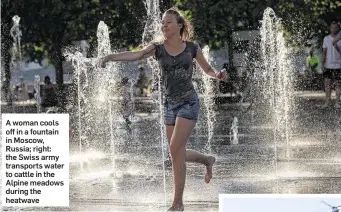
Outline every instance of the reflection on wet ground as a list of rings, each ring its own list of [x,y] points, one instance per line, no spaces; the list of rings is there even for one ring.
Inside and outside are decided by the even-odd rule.
[[[189,147],[217,156],[217,161],[214,167],[214,177],[210,184],[204,184],[204,167],[193,164],[188,164],[187,179],[184,197],[187,211],[218,211],[218,195],[225,193],[240,194],[279,193],[306,194],[313,193],[317,194],[324,193],[334,194],[341,193],[341,135],[341,118],[340,111],[332,108],[325,110],[320,109],[318,105],[324,104],[320,99],[300,99],[295,110],[296,118],[289,144],[284,142],[279,142],[275,144],[271,124],[262,123],[251,117],[251,113],[242,116],[232,107],[219,108],[211,148],[206,149],[207,137],[207,131],[203,123],[199,122],[189,141]],[[170,168],[163,169],[163,160],[159,141],[160,135],[158,128],[159,122],[157,114],[139,114],[134,122],[132,135],[128,135],[123,129],[116,129],[116,133],[121,135],[119,139],[113,140],[115,147],[115,153],[105,150],[109,148],[98,148],[99,154],[91,153],[92,159],[88,157],[80,167],[79,159],[74,157],[77,150],[77,142],[71,144],[70,148],[72,161],[70,165],[70,208],[26,208],[22,210],[42,211],[47,210],[78,211],[158,211],[166,209],[165,198],[170,205],[172,190],[172,177]],[[239,129],[238,144],[234,145],[230,144],[229,132],[233,117],[239,114]],[[13,208],[4,208],[4,210],[17,210]],[[95,144],[101,141],[91,141]],[[166,179],[166,187],[163,186]]]

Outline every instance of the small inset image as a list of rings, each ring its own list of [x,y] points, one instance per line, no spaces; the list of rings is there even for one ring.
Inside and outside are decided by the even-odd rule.
[[[285,195],[269,194],[265,195],[253,194],[249,195],[237,194],[219,194],[219,212],[285,212],[341,212],[341,194],[289,194]]]

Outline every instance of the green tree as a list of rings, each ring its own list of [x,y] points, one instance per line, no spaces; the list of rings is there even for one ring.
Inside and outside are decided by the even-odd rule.
[[[95,0],[90,1],[86,0],[76,0],[71,2],[66,0],[56,0],[50,1],[32,0],[30,1],[18,0],[16,5],[11,4],[14,1],[6,1],[1,5],[12,10],[7,10],[4,14],[9,14],[9,11],[18,15],[21,17],[21,25],[23,33],[23,40],[25,53],[31,57],[31,60],[40,60],[46,55],[55,67],[56,71],[56,80],[60,96],[63,97],[63,69],[62,64],[64,60],[62,52],[63,47],[70,45],[72,41],[79,40],[89,40],[93,48],[96,43],[96,32],[99,21],[104,21],[109,27],[111,31],[111,42],[114,47],[119,48],[132,46],[136,45],[140,42],[143,28],[143,17],[145,14],[145,9],[142,1],[134,0],[119,1]]]
[[[332,15],[328,17],[333,17],[334,15],[334,19],[337,15],[339,19],[340,18],[341,6],[341,1],[339,0],[333,0],[335,1],[327,0],[304,0],[305,3],[311,7],[314,12],[315,15],[318,15],[326,17],[328,15]]]
[[[277,4],[276,9],[279,16],[282,17],[283,28],[284,34],[289,45],[294,46],[292,47],[310,46],[312,45],[311,40],[317,38],[320,45],[324,36],[329,33],[329,22],[333,19],[340,19],[341,9],[341,1],[328,1],[314,0],[294,1],[284,0],[286,1],[281,1]]]
[[[196,38],[200,43],[209,45],[211,49],[221,48],[227,44],[229,49],[229,55],[230,63],[232,63],[233,57],[233,44],[232,35],[233,31],[258,29],[259,25],[259,21],[262,17],[263,12],[266,7],[267,1],[265,0],[253,0],[255,1],[244,0],[240,1],[236,0],[213,0],[209,1],[203,0],[189,0],[183,1],[177,0],[176,5],[185,14],[188,19],[190,19],[194,26],[196,34]]]
[[[173,0],[160,0],[160,9],[162,13],[165,12],[165,11],[173,6],[174,2]]]

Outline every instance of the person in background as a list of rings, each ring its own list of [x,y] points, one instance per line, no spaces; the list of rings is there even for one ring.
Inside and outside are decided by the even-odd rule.
[[[138,79],[135,86],[139,89],[141,96],[145,96],[145,91],[148,87],[148,79],[146,75],[145,70],[143,67],[144,66],[139,66],[138,71],[139,69],[139,74]]]
[[[311,74],[316,73],[317,73],[317,68],[319,64],[320,60],[319,62],[319,57],[316,55],[314,55],[314,51],[315,50],[311,49],[309,55],[306,59],[306,64]]]
[[[125,122],[125,126],[128,132],[131,132],[131,122],[129,118],[132,113],[132,103],[130,87],[129,83],[129,79],[128,77],[124,77],[121,82],[120,90],[120,94],[122,98],[121,105],[121,113]]]
[[[318,72],[317,68],[318,68],[320,61],[318,56],[316,55],[314,55],[314,51],[312,48],[309,53],[309,55],[306,59],[306,65],[308,69],[308,78],[310,82],[310,88],[314,91],[318,83],[317,80],[319,75]]]
[[[324,37],[323,44],[322,64],[323,66],[323,74],[325,86],[326,97],[326,101],[322,108],[326,108],[331,106],[331,92],[332,82],[335,81],[336,87],[336,99],[335,108],[341,108],[340,100],[341,88],[341,57],[339,52],[340,51],[336,50],[341,48],[341,41],[338,41],[335,46],[332,41],[337,37],[337,33],[339,32],[339,24],[334,21],[330,25],[330,34]]]
[[[23,77],[20,77],[18,87],[17,85],[16,92],[18,101],[27,101],[29,99],[28,88],[26,83],[25,82]]]
[[[45,76],[44,80],[43,93],[41,106],[46,108],[49,107],[56,107],[58,103],[57,99],[57,95],[56,90],[54,85],[51,81],[49,76]]]

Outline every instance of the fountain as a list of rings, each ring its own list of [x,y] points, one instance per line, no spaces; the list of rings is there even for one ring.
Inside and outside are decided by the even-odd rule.
[[[122,122],[118,121],[122,115],[117,109],[119,96],[109,90],[116,87],[119,69],[118,63],[108,63],[105,70],[96,67],[92,67],[91,75],[88,74],[89,68],[89,64],[95,64],[98,59],[110,53],[109,29],[103,22],[100,22],[98,26],[98,45],[97,58],[93,59],[86,58],[86,52],[82,51],[75,54],[68,54],[76,71],[76,76],[78,88],[78,125],[79,131],[78,140],[78,152],[86,156],[87,150],[105,148],[108,152],[106,153],[112,155],[113,164],[112,165],[114,173],[118,172],[115,162],[119,152],[116,147],[124,137],[122,133],[121,126]],[[165,128],[163,122],[163,96],[159,65],[154,58],[148,58],[147,63],[152,73],[158,88],[158,106],[156,109],[159,113],[159,124],[156,126],[160,133],[151,138],[158,143],[157,150],[161,149],[162,161],[166,160],[166,147],[168,143],[165,134]],[[144,32],[142,37],[144,46],[159,38],[160,18],[160,14],[158,1],[145,1],[147,12],[147,21]],[[208,141],[206,145],[206,150],[211,151],[211,143],[213,136],[215,117],[213,110],[213,105],[214,89],[213,84],[209,78],[204,76],[204,85],[205,89],[203,102],[206,110],[203,112],[207,120],[208,132]],[[167,189],[165,164],[162,163],[164,202],[167,203]],[[130,160],[132,155],[131,151],[134,147],[130,147],[121,151],[130,152],[126,161],[133,167],[135,164]],[[131,81],[131,98],[134,100],[132,89],[135,82]],[[110,148],[107,148],[105,141],[110,141]],[[161,158],[157,153],[154,158]],[[105,117],[109,115],[109,120]],[[143,149],[143,145],[139,148]],[[140,161],[142,157],[138,157]],[[113,174],[117,178],[117,174]],[[87,46],[83,45],[84,49]]]
[[[214,126],[216,119],[216,115],[214,111],[214,100],[215,94],[214,83],[210,77],[203,73],[202,76],[203,83],[204,89],[203,97],[204,103],[204,114],[206,115],[206,119],[208,131],[208,140],[206,148],[210,153],[211,151],[211,144],[213,136],[214,130]],[[209,53],[209,48],[210,47],[206,46],[203,49],[203,53],[209,64],[213,61],[212,60]]]
[[[293,70],[291,61],[289,48],[287,48],[281,29],[281,20],[277,18],[274,12],[271,8],[267,8],[264,13],[261,30],[260,29],[261,39],[262,62],[264,60],[263,72],[260,72],[262,81],[263,95],[264,99],[266,99],[268,103],[268,108],[265,108],[271,116],[270,118],[273,125],[275,153],[277,151],[277,146],[286,147],[286,157],[290,158],[290,138],[293,125],[293,111],[294,107],[293,94]],[[277,152],[275,156],[277,159]]]
[[[135,102],[134,93],[134,89],[136,82],[136,80],[135,79],[131,79],[130,82],[130,100],[132,105],[131,106],[131,110],[132,112],[130,116],[130,119],[132,122],[135,117]]]
[[[87,150],[94,149],[99,149],[103,145],[99,139],[105,139],[110,141],[110,149],[103,147],[109,150],[108,154],[112,155],[113,165],[113,176],[118,177],[117,173],[118,171],[115,164],[115,159],[118,155],[117,145],[124,137],[121,132],[120,122],[116,120],[121,116],[117,105],[119,97],[115,94],[109,93],[110,88],[114,88],[117,83],[118,76],[119,68],[118,63],[108,63],[106,69],[102,70],[94,67],[95,70],[88,74],[89,66],[85,64],[95,63],[100,58],[110,53],[110,49],[109,34],[107,26],[101,21],[98,26],[98,47],[97,58],[93,60],[85,58],[85,53],[68,54],[76,71],[78,87],[78,106],[79,152],[84,155]],[[149,67],[153,72],[153,76],[158,88],[158,101],[159,123],[157,127],[160,133],[151,139],[159,143],[157,149],[161,149],[162,161],[166,160],[166,153],[167,139],[165,135],[165,128],[163,122],[163,98],[160,69],[157,61],[153,58],[148,58],[147,63]],[[149,44],[149,43],[158,39],[160,35],[159,32],[160,14],[158,1],[145,1],[148,16],[144,33],[142,37],[144,46]],[[207,76],[203,79],[205,88],[204,97],[205,112],[208,128],[208,141],[206,147],[207,151],[211,151],[211,143],[213,136],[215,117],[213,110],[213,105],[214,89],[211,81]],[[162,163],[164,201],[165,205],[167,201],[167,189],[165,163]],[[129,152],[126,162],[130,163],[133,168],[135,164],[131,160],[131,148],[127,148],[122,151]],[[109,137],[104,136],[97,131],[109,132]],[[109,114],[109,122],[106,121],[105,114]],[[131,88],[131,98],[134,100],[132,93],[132,87]],[[133,86],[134,82],[132,80],[130,85]],[[158,154],[154,158],[160,158]],[[92,130],[95,125],[96,131]],[[113,79],[108,82],[107,79]],[[98,122],[102,119],[102,123]],[[143,159],[143,156],[138,159]],[[109,85],[108,87],[103,87]]]
[[[230,140],[231,144],[235,145],[238,144],[238,118],[236,117],[234,117],[230,131]]]
[[[167,139],[165,133],[165,129],[163,117],[163,96],[161,78],[161,71],[157,62],[152,58],[148,58],[147,63],[152,72],[154,84],[154,90],[156,86],[158,89],[158,98],[157,98],[159,106],[160,131],[160,139],[159,137],[162,155],[163,176],[164,192],[164,204],[166,205],[167,200],[166,191],[166,173],[165,168],[166,155],[165,157],[166,152],[164,147],[167,146]],[[147,21],[145,25],[144,32],[142,36],[142,41],[145,46],[151,43],[149,42],[160,40],[162,37],[160,27],[161,29],[160,21],[160,17],[161,13],[160,8],[159,1],[155,0],[146,0],[145,5],[147,13]],[[153,97],[156,94],[152,94]]]
[[[161,131],[155,138],[153,135],[143,135],[139,138],[139,142],[135,142],[128,146],[127,140],[138,135],[127,133],[123,129],[124,121],[122,112],[119,108],[121,104],[122,97],[116,92],[119,85],[120,73],[121,68],[120,63],[108,63],[105,69],[97,67],[99,59],[104,56],[111,53],[108,27],[101,21],[98,26],[97,34],[98,42],[97,58],[86,58],[85,43],[81,43],[81,52],[72,52],[75,50],[70,50],[65,54],[70,62],[71,61],[75,71],[75,78],[77,85],[77,92],[78,96],[77,101],[78,108],[76,112],[78,119],[78,135],[74,134],[78,139],[78,146],[75,150],[79,155],[74,156],[75,161],[89,161],[94,158],[95,152],[102,151],[106,154],[95,158],[108,158],[109,154],[112,162],[110,166],[111,172],[110,176],[115,178],[115,184],[121,180],[120,176],[132,177],[141,175],[149,179],[148,175],[153,175],[151,179],[155,179],[156,174],[152,173],[140,168],[133,170],[138,164],[145,159],[138,153],[136,162],[132,157],[136,150],[144,151],[145,144],[140,142],[144,137],[148,136],[153,139],[149,142],[158,142],[157,150],[161,149],[163,159],[166,158],[164,148],[167,144],[163,122],[162,107],[162,94],[160,90],[158,94],[159,106],[157,109],[160,113],[160,120],[161,124],[154,125]],[[146,2],[148,14],[151,21],[152,28],[147,28],[151,25],[146,23],[146,30],[143,36],[144,44],[148,43],[147,39],[154,38],[155,33],[151,29],[158,30],[159,19],[157,15],[159,6],[156,1]],[[153,71],[154,78],[160,76],[157,62],[151,58],[147,61],[149,66]],[[131,79],[129,91],[133,109],[135,109],[134,96],[133,91],[136,80]],[[166,175],[165,166],[163,163],[163,186],[164,200],[166,204]],[[97,165],[83,171],[95,173],[102,166]],[[127,169],[121,172],[117,165],[117,160],[120,155],[122,162],[121,169]],[[158,151],[156,156],[152,155],[153,158],[161,158]],[[120,149],[118,148],[120,144],[124,144],[124,148]],[[134,112],[130,115],[130,119],[134,119]],[[81,162],[80,170],[83,170],[83,162]],[[160,80],[157,80],[160,89],[161,85]],[[149,37],[146,35],[154,35]],[[124,154],[128,155],[125,158]]]
[[[203,124],[202,123],[203,121],[201,120],[200,113],[199,114],[198,120],[197,122],[194,131],[195,129],[195,140],[197,144],[199,141],[199,131]],[[197,94],[200,95],[200,92],[202,91],[200,91],[198,83],[194,81],[193,84],[193,86]],[[196,67],[196,63],[194,67],[195,71],[196,72],[197,72]]]
[[[34,90],[37,92],[34,94],[35,100],[36,98],[37,113],[40,113],[41,111],[41,102],[40,87],[40,77],[39,75],[35,75],[34,88]]]
[[[105,70],[99,70],[100,75],[98,76],[97,82],[101,83],[100,96],[102,100],[102,104],[109,104],[109,111],[107,114],[109,115],[110,139],[110,152],[112,163],[112,172],[115,177],[117,173],[116,160],[118,157],[118,152],[116,146],[121,143],[122,137],[122,122],[120,122],[115,118],[122,117],[120,109],[120,95],[118,91],[114,92],[117,86],[119,77],[119,67],[117,63],[111,63],[106,66]],[[111,53],[111,48],[109,34],[109,29],[107,25],[102,21],[100,21],[97,31],[97,39],[98,43],[97,52],[97,60]],[[103,80],[105,78],[108,80]]]
[[[157,92],[158,105],[155,109],[160,112],[159,120],[140,124],[142,133],[136,137],[140,143],[125,146],[123,150],[119,148],[121,143],[126,141],[122,129],[122,113],[118,110],[120,98],[115,89],[120,78],[117,74],[121,68],[118,63],[108,63],[106,69],[96,67],[99,58],[111,52],[108,27],[101,21],[98,26],[98,55],[94,59],[87,58],[87,50],[88,46],[85,42],[81,42],[81,52],[67,54],[75,70],[75,78],[77,85],[77,110],[73,116],[77,118],[78,129],[73,130],[78,140],[73,152],[81,153],[82,161],[89,161],[93,159],[110,158],[110,165],[96,162],[88,170],[86,181],[82,181],[76,178],[71,187],[71,193],[79,192],[79,196],[72,196],[70,209],[85,210],[91,207],[97,210],[121,210],[125,206],[131,210],[139,211],[146,205],[153,211],[164,200],[169,199],[169,171],[165,171],[165,164],[158,162],[165,161],[167,141],[164,132],[161,88]],[[241,145],[219,146],[218,150],[213,149],[219,158],[214,175],[213,182],[206,187],[198,173],[198,167],[188,164],[188,171],[185,195],[189,207],[194,207],[199,202],[198,207],[210,205],[214,208],[218,200],[218,194],[226,192],[233,193],[269,193],[274,186],[277,192],[285,192],[288,186],[290,192],[323,191],[340,193],[338,181],[334,186],[331,179],[327,184],[314,179],[317,183],[311,183],[305,179],[304,183],[280,181],[280,177],[298,178],[315,175],[305,170],[312,167],[305,164],[296,164],[290,163],[284,164],[284,168],[292,169],[282,175],[278,170],[283,171],[283,161],[277,162],[280,157],[277,150],[282,147],[286,150],[285,154],[288,159],[291,155],[293,122],[292,112],[294,108],[292,82],[292,68],[289,56],[290,52],[285,45],[283,37],[280,31],[280,21],[269,7],[264,13],[261,30],[262,42],[261,50],[264,63],[264,68],[257,69],[255,75],[260,82],[265,107],[257,107],[252,113],[258,114],[258,110],[269,116],[264,119],[269,126],[274,139],[265,139],[251,147],[246,142]],[[202,97],[203,110],[198,125],[207,126],[208,130],[208,142],[206,148],[211,148],[214,130],[220,130],[215,123],[215,116],[213,108],[213,98],[214,92],[213,85],[208,78],[202,78],[205,89]],[[159,18],[158,1],[146,1],[148,19],[143,36],[144,44],[148,44],[157,37]],[[242,143],[243,117],[234,117],[230,131],[230,139],[232,145]],[[159,68],[155,60],[151,58],[147,62],[152,71],[159,89],[161,86]],[[130,80],[130,95],[135,109],[133,90],[134,80]],[[270,143],[275,153],[265,150],[266,146],[257,146]],[[326,169],[320,171],[320,176],[324,177],[331,167],[329,163]],[[206,46],[204,50],[205,56],[210,63],[209,50]],[[118,156],[124,156],[122,150],[127,153],[118,167]],[[297,175],[301,165],[305,171],[303,175]],[[273,158],[276,176],[272,177]],[[101,150],[106,153],[104,156],[94,150]],[[265,162],[270,160],[271,166],[270,170]],[[38,94],[38,76],[35,85]],[[138,115],[133,113],[130,118],[134,119]],[[107,178],[106,172],[114,173]],[[125,174],[118,171],[125,168]],[[241,151],[234,155],[233,150]],[[142,132],[150,133],[149,137]],[[199,130],[195,132],[197,139]],[[156,128],[158,133],[152,133]],[[248,152],[244,152],[245,145]],[[15,38],[20,41],[20,36]],[[315,191],[314,185],[318,185]]]
[[[111,53],[108,27],[101,21],[98,26],[97,35],[98,41],[97,58],[86,58],[88,45],[85,41],[80,42],[81,52],[74,53],[70,50],[65,53],[68,60],[71,61],[75,71],[75,78],[77,81],[77,97],[78,136],[78,148],[77,152],[81,155],[85,156],[89,152],[96,150],[101,150],[114,157],[116,152],[115,146],[118,138],[120,138],[116,131],[118,122],[114,122],[110,119],[119,116],[117,93],[113,92],[117,83],[118,75],[116,64],[108,64],[105,70],[96,66],[100,58],[107,54]],[[91,70],[91,75],[87,72]],[[111,160],[115,163],[115,158]],[[92,127],[96,125],[96,129]]]
[[[108,154],[112,155],[113,165],[113,172],[118,173],[118,168],[114,162],[119,153],[117,145],[124,137],[120,130],[121,122],[116,120],[122,115],[117,109],[117,95],[107,92],[117,84],[117,73],[119,69],[118,63],[109,63],[105,70],[97,68],[90,77],[87,73],[88,68],[84,64],[85,54],[78,53],[74,56],[75,60],[74,65],[77,72],[79,99],[78,97],[79,113],[79,149],[100,146],[101,142],[97,139],[102,137],[109,142]],[[262,49],[265,68],[256,71],[259,80],[263,82],[262,87],[267,106],[264,112],[271,114],[270,124],[275,126],[273,130],[275,147],[275,154],[274,158],[276,174],[277,174],[277,148],[284,143],[289,150],[290,130],[292,103],[291,76],[285,67],[290,67],[289,52],[285,45],[278,25],[279,21],[274,15],[271,9],[266,9],[261,31],[262,35]],[[164,162],[161,167],[153,163],[166,160],[166,151],[167,141],[163,121],[162,89],[158,89],[158,105],[156,109],[159,113],[159,119],[157,123],[146,127],[149,134],[151,126],[155,125],[158,132],[149,137],[147,142],[156,142],[155,147],[143,143],[135,153],[133,145],[123,150],[128,153],[126,159],[128,170],[123,176],[129,177],[140,177],[138,181],[147,177],[147,181],[157,184],[155,199],[163,194],[165,204],[168,196],[167,189],[169,185],[165,178],[167,173]],[[198,125],[205,125],[208,129],[207,135],[208,141],[206,147],[210,152],[216,118],[213,107],[214,87],[209,78],[204,75],[202,77],[204,91],[201,97],[204,108]],[[143,44],[147,45],[157,38],[159,30],[159,6],[157,1],[146,1],[146,5],[148,18],[143,36]],[[98,58],[111,52],[107,26],[101,21],[98,28]],[[158,88],[162,87],[160,80],[160,72],[158,64],[153,58],[148,58],[147,62],[149,67],[153,71],[153,75]],[[241,121],[234,117],[230,133],[231,144],[238,144],[240,139],[238,135],[239,126]],[[122,188],[119,198],[130,198],[131,193]],[[206,46],[203,51],[206,58],[210,63],[209,50]],[[147,157],[141,152],[143,148],[156,149],[156,151],[147,150]],[[107,133],[107,137],[93,130],[94,127]],[[133,101],[134,99],[132,88],[135,81],[131,80],[130,94]],[[115,182],[119,182],[119,175],[115,173]],[[143,186],[143,192],[148,192],[148,186]],[[246,174],[257,176],[252,170]],[[84,140],[93,141],[93,144],[86,144]],[[156,178],[158,173],[162,175],[163,179]],[[145,136],[140,136],[138,140],[143,140]],[[262,169],[266,166],[257,164]],[[148,164],[149,160],[153,161],[152,165]],[[196,130],[196,138],[200,136]],[[195,86],[198,92],[200,86]],[[232,148],[238,148],[243,145],[239,145]],[[140,170],[145,168],[148,172]]]
[[[120,131],[121,124],[119,120],[121,115],[117,110],[116,96],[108,93],[106,89],[113,87],[119,77],[113,73],[109,73],[116,77],[112,83],[103,78],[113,78],[108,75],[102,75],[112,70],[119,71],[118,63],[110,63],[105,70],[97,69],[91,73],[101,73],[101,77],[86,75],[86,70],[81,61],[86,60],[80,52],[77,57],[78,63],[74,63],[76,69],[79,73],[79,103],[80,109],[79,126],[83,135],[89,136],[86,131],[90,132],[98,137],[102,136],[109,141],[110,147],[108,151],[112,156],[114,163],[110,167],[115,167],[113,171],[118,174],[118,168],[122,166],[126,169],[123,175],[116,174],[114,182],[116,187],[114,191],[110,190],[110,198],[124,201],[133,198],[133,204],[153,201],[153,206],[161,202],[164,195],[164,203],[169,197],[169,184],[167,176],[169,172],[165,170],[165,163],[159,164],[160,160],[165,162],[167,141],[164,132],[162,102],[162,90],[158,89],[158,105],[156,109],[160,114],[159,120],[142,124],[141,131],[149,134],[148,135],[136,136],[140,143],[136,146],[130,145],[121,150],[126,152],[125,160],[118,167],[115,158],[123,155],[117,147],[118,142],[125,140]],[[245,162],[245,158],[257,168],[250,168],[249,164],[244,164],[240,160],[234,163],[223,161],[231,155],[218,155],[223,162],[218,165],[222,173],[231,173],[226,177],[258,177],[275,187],[278,193],[280,176],[277,172],[277,162],[278,158],[277,148],[285,146],[289,153],[291,129],[289,125],[292,121],[291,112],[293,108],[290,71],[284,67],[290,67],[289,50],[285,47],[283,38],[280,32],[279,21],[274,15],[271,9],[266,9],[261,31],[262,35],[262,50],[265,68],[256,70],[257,80],[261,81],[262,91],[265,107],[257,108],[270,115],[269,123],[273,139],[266,139],[262,144],[271,142],[271,150],[274,149],[275,153],[272,159],[272,151],[257,149],[249,148],[246,142],[241,145],[232,145],[228,147],[240,152],[236,154],[238,160],[240,156]],[[199,120],[200,124],[208,127],[208,142],[206,147],[210,148],[213,137],[213,131],[220,128],[215,129],[215,116],[213,106],[214,86],[207,78],[202,78],[205,90],[201,96],[204,109]],[[156,33],[158,28],[159,18],[148,17],[146,30],[143,36],[145,46],[156,39]],[[241,126],[243,122],[243,117],[234,117],[230,133],[231,144],[237,144],[241,143],[242,134],[237,134],[244,130]],[[201,191],[202,187],[197,178],[197,169],[188,164],[188,176],[189,188],[192,188],[193,184],[200,185],[194,191]],[[159,68],[155,60],[151,57],[147,62],[158,84],[158,88],[161,88]],[[103,48],[98,53],[108,48],[108,41],[103,41],[108,33],[104,23],[100,23],[99,44]],[[158,2],[146,1],[146,5],[149,16],[159,16]],[[217,184],[212,186],[211,192],[215,194],[225,190],[218,190],[221,185],[220,174],[217,178]],[[260,154],[268,160],[270,157],[269,168],[262,160],[252,160]],[[198,197],[191,189],[185,191],[193,195],[193,199],[210,198],[208,194]],[[93,128],[100,129],[104,125],[108,125],[102,131],[107,133],[107,137],[94,132]],[[209,51],[207,47],[203,48],[206,57],[210,62]],[[130,95],[134,101],[132,89],[135,81],[131,80]],[[92,135],[93,144],[100,145],[99,141]],[[100,105],[93,103],[94,99],[102,101]],[[272,167],[275,167],[276,177],[272,176]],[[88,116],[92,117],[92,122],[85,120]],[[233,192],[248,192],[244,190],[233,190]],[[140,185],[142,189],[138,190],[134,185]],[[241,179],[242,183],[248,183],[248,180]],[[96,122],[95,119],[102,120],[103,123]],[[245,147],[251,152],[243,152]],[[228,172],[232,169],[241,172]],[[88,87],[94,88],[94,94]],[[107,81],[110,86],[104,87]],[[80,144],[84,144],[80,136]],[[141,185],[141,181],[149,183]],[[195,87],[197,91],[201,85]],[[200,136],[196,132],[196,139]],[[277,184],[271,182],[275,179]],[[110,99],[110,104],[105,104]],[[259,114],[257,110],[252,112]],[[152,133],[153,129],[158,133]],[[221,146],[222,152],[225,147]],[[239,163],[244,165],[240,168]],[[94,112],[96,117],[92,116]]]
[[[19,23],[20,21],[20,17],[16,15],[12,18],[13,22],[13,25],[11,29],[10,30],[10,34],[12,37],[14,41],[13,43],[12,54],[12,63],[14,67],[15,68],[20,71],[23,71],[22,62],[21,43],[22,32],[21,32]]]
[[[23,66],[22,57],[21,42],[22,32],[20,28],[19,21],[20,23],[20,18],[18,15],[14,15],[12,19],[13,21],[13,25],[11,29],[10,30],[10,34],[13,39],[13,45],[11,51],[11,55],[12,59],[11,63],[12,67],[12,72],[20,71],[20,77],[23,77]],[[9,91],[10,99],[12,99],[14,86],[12,80],[10,80],[10,87]],[[16,85],[18,78],[14,80]],[[14,113],[14,108],[12,105],[12,109]]]

